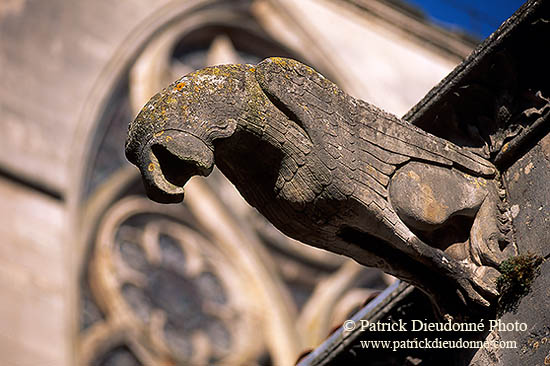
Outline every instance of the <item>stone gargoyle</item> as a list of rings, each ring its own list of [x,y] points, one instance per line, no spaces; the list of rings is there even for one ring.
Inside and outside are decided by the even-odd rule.
[[[515,251],[502,233],[502,209],[497,170],[489,161],[360,100],[353,98],[308,66],[290,59],[269,58],[256,65],[243,64],[209,67],[184,76],[153,97],[130,125],[126,148],[126,157],[141,170],[148,197],[162,203],[181,202],[184,194],[183,186],[194,175],[208,176],[215,164],[236,187],[245,199],[281,231],[291,237],[311,245],[348,256],[365,265],[377,267],[411,283],[427,292],[443,314],[486,309],[497,294],[495,283],[498,264]]]

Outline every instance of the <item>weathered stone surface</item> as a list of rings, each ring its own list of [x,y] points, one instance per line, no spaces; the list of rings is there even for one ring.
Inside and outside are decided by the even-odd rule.
[[[505,175],[512,212],[514,216],[513,220],[516,233],[518,249],[521,254],[531,253],[548,258],[550,253],[550,228],[549,207],[550,193],[548,185],[550,168],[549,158],[550,134],[547,134],[520,159],[509,168]],[[518,322],[527,324],[528,331],[520,332],[498,332],[503,340],[517,340],[518,349],[501,349],[501,359],[509,364],[544,365],[550,363],[550,296],[550,263],[547,261],[542,264],[539,275],[532,284],[530,293],[517,304],[515,310],[505,313],[501,318],[502,323],[511,323]]]
[[[546,135],[533,148],[510,167],[504,176],[511,204],[511,212],[514,218],[516,236],[521,239],[517,243],[522,252],[531,252],[546,257],[550,254],[550,208],[549,204],[550,194],[550,156],[550,135]]]
[[[418,162],[411,162],[398,170],[393,178],[389,191],[392,203],[401,219],[409,226],[422,230],[432,231],[446,223],[457,212],[464,214],[470,212],[476,212],[487,195],[487,190],[482,188],[488,184],[485,179],[471,176],[458,171]]]
[[[466,306],[485,308],[496,294],[493,271],[487,270],[486,266],[497,266],[504,256],[499,245],[506,244],[495,219],[486,221],[487,216],[497,217],[499,213],[495,168],[490,162],[447,141],[434,136],[371,105],[351,97],[311,68],[290,59],[270,58],[257,65],[230,65],[203,69],[183,77],[152,98],[130,127],[126,149],[127,157],[140,168],[149,196],[160,202],[179,202],[183,197],[183,185],[193,175],[208,175],[214,162],[237,187],[246,200],[286,234],[307,243],[349,256],[366,265],[375,266],[411,282],[429,292],[440,306]],[[458,225],[465,240],[453,243],[453,250],[445,252],[422,240],[431,231],[444,225],[456,216],[474,219],[472,240],[468,240],[470,225]],[[407,185],[398,178],[410,173],[424,183],[414,194],[420,195],[436,191],[438,197],[426,197],[414,208],[400,195]],[[444,196],[438,186],[442,180],[449,189],[464,193],[454,200]],[[433,219],[433,204],[447,207],[444,216]],[[484,207],[484,220],[476,223],[476,213]],[[408,173],[397,174],[395,169],[409,167]],[[463,250],[456,250],[455,245],[463,245]]]
[[[547,365],[550,361],[550,315],[548,311],[550,307],[550,290],[548,276],[550,269],[550,262],[544,262],[540,269],[540,274],[533,283],[530,293],[519,302],[515,311],[508,312],[499,318],[500,322],[496,330],[490,333],[486,339],[507,342],[511,347],[499,348],[480,349],[467,364],[472,366],[493,365]],[[522,325],[527,330],[523,330]]]

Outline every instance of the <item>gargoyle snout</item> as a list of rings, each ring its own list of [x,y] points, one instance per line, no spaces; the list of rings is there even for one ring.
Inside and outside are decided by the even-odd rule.
[[[206,176],[210,174],[214,165],[214,158],[212,150],[199,138],[184,132],[172,130],[168,130],[163,133],[159,133],[146,145],[141,154],[141,161],[138,166],[142,174],[143,180],[148,198],[160,203],[177,203],[183,200],[184,192],[183,187],[191,177],[197,175]]]

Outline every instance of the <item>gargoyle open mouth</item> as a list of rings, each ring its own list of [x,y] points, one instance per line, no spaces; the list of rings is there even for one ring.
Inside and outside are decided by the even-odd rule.
[[[151,199],[160,203],[177,203],[183,201],[184,191],[183,187],[191,177],[196,175],[207,176],[211,173],[214,164],[213,151],[200,139],[183,131],[170,130],[165,133],[159,134],[146,145],[141,154],[141,160],[138,165],[142,174],[147,195]]]

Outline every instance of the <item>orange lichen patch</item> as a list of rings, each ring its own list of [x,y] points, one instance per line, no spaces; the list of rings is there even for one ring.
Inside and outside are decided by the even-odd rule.
[[[485,178],[478,177],[476,180],[476,181],[478,185],[478,186],[485,187],[487,186],[487,180],[483,179]]]
[[[199,90],[200,90],[198,86],[194,86],[194,88],[195,92],[199,92]]]
[[[165,141],[168,142],[174,139],[170,136],[166,136]]]
[[[179,83],[175,86],[175,88],[177,91],[181,91],[185,86],[185,83],[181,82]]]
[[[165,131],[164,130],[159,132],[158,132],[154,134],[154,137],[158,137],[163,135]]]
[[[236,65],[230,64],[232,65],[224,65],[220,67],[219,66],[211,67],[207,67],[196,71],[188,75],[193,78],[203,75],[211,75],[218,76],[229,77],[233,76],[235,71],[239,69],[240,65]]]
[[[282,66],[287,66],[287,60],[283,58],[277,57],[273,57],[272,59],[275,64]]]
[[[148,171],[152,172],[153,170],[154,172],[155,167],[154,163],[151,162],[148,166]]]
[[[252,68],[249,68],[250,73],[251,72],[255,72],[256,69],[254,67],[250,67]]]
[[[462,173],[462,175],[466,178],[469,183],[471,183],[477,187],[475,188],[480,188],[488,186],[486,185],[488,184],[486,179],[479,177],[475,177],[470,175],[466,173]]]

